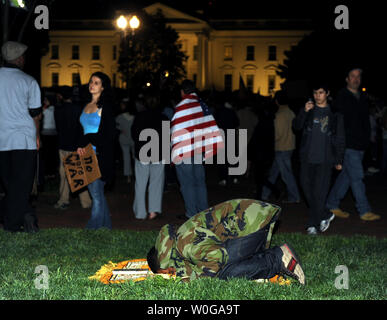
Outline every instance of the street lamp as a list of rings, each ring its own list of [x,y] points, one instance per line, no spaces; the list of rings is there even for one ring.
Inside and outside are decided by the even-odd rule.
[[[122,14],[116,21],[118,28],[122,29],[125,32],[127,25],[127,20]]]
[[[116,21],[117,26],[123,31],[126,36],[126,32],[128,24],[128,18],[130,17],[125,17],[124,15],[121,15]],[[136,15],[132,15],[129,20],[129,25],[131,29],[132,33],[133,36],[135,31],[135,30],[139,28],[140,24],[140,21]]]
[[[132,35],[133,35],[135,30],[139,27],[140,23],[140,21],[137,17],[136,15],[133,15],[131,19],[129,21],[130,28],[132,29]]]
[[[139,18],[135,15],[123,16],[125,15],[120,15],[116,20],[116,24],[118,28],[122,31],[122,35],[121,40],[123,44],[123,53],[125,57],[128,57],[129,52],[132,48],[134,33],[135,35],[135,30],[139,28],[140,24],[140,22]],[[126,83],[127,89],[129,92],[129,73],[127,70],[126,79]],[[131,37],[130,35],[128,40],[127,38],[127,34],[128,24],[131,30]]]

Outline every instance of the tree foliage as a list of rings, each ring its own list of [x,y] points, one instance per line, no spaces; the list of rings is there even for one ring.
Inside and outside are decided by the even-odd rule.
[[[141,23],[140,27],[133,35],[129,30],[126,36],[121,43],[120,49],[119,66],[118,70],[121,74],[123,81],[126,82],[131,90],[136,91],[140,90],[145,87],[148,82],[155,88],[159,88],[169,86],[174,87],[179,80],[183,78],[186,74],[184,63],[188,57],[180,50],[178,42],[178,33],[173,29],[166,25],[165,19],[161,12],[152,16],[143,11],[138,14]]]
[[[0,32],[2,36],[0,46],[7,41],[18,41],[27,45],[28,47],[26,63],[24,70],[39,80],[40,76],[40,61],[42,56],[47,52],[49,40],[48,31],[43,29],[39,30],[36,29],[34,23],[37,16],[34,11],[37,5],[46,5],[49,9],[56,0],[43,0],[39,1],[35,0],[24,0],[25,5],[24,9],[16,6],[12,6],[9,0],[0,1],[0,9],[1,15]]]
[[[348,70],[353,67],[360,67],[364,70],[363,77],[363,87],[367,88],[367,91],[377,96],[386,98],[385,90],[379,76],[387,71],[387,65],[384,63],[386,51],[380,44],[381,40],[375,30],[363,28],[362,33],[356,28],[345,30],[322,29],[317,30],[306,36],[295,46],[290,50],[285,52],[286,57],[283,64],[278,66],[277,74],[284,79],[286,84],[305,81],[309,85],[315,82],[325,82],[330,86],[333,93],[345,85],[345,80]]]

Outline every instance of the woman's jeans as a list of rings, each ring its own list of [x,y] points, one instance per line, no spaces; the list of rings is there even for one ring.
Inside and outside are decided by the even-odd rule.
[[[104,187],[105,183],[100,179],[98,179],[87,186],[90,193],[92,199],[92,203],[91,216],[86,226],[86,229],[94,229],[105,228],[112,229],[110,214],[107,202],[104,193]]]

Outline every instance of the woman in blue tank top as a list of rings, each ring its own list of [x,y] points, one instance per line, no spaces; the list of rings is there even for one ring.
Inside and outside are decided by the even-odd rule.
[[[87,229],[112,228],[110,213],[104,193],[104,185],[112,180],[114,173],[114,136],[115,124],[112,107],[112,98],[110,80],[108,76],[101,72],[92,73],[89,83],[89,91],[91,95],[90,101],[85,107],[80,117],[80,122],[83,128],[83,135],[80,141],[77,151],[81,157],[85,154],[84,147],[91,143],[96,153],[101,174],[100,178],[88,185],[88,189],[92,199],[92,203],[91,216],[86,226]]]

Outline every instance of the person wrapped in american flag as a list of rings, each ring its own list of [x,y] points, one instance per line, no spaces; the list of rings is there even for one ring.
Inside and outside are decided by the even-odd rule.
[[[224,147],[224,141],[220,130],[206,103],[198,97],[194,91],[187,93],[182,90],[182,100],[177,104],[173,118],[171,120],[171,137],[172,153],[171,158],[173,163],[177,164],[183,161],[186,163],[195,155],[204,155],[204,159],[208,159],[216,154],[217,150]],[[189,80],[184,80],[182,86],[192,83],[192,88],[188,91],[195,90],[192,82]],[[201,164],[201,157],[196,157]]]
[[[203,165],[203,160],[208,159],[214,156],[220,148],[224,148],[224,144],[222,134],[218,126],[207,105],[198,96],[193,82],[189,80],[184,80],[181,85],[181,94],[182,100],[176,105],[174,115],[171,121],[171,144],[172,148],[171,159],[176,166],[176,172],[180,185],[180,189],[184,199],[186,211],[185,215],[179,216],[182,218],[189,218],[208,207],[206,183],[205,178],[205,171]]]

